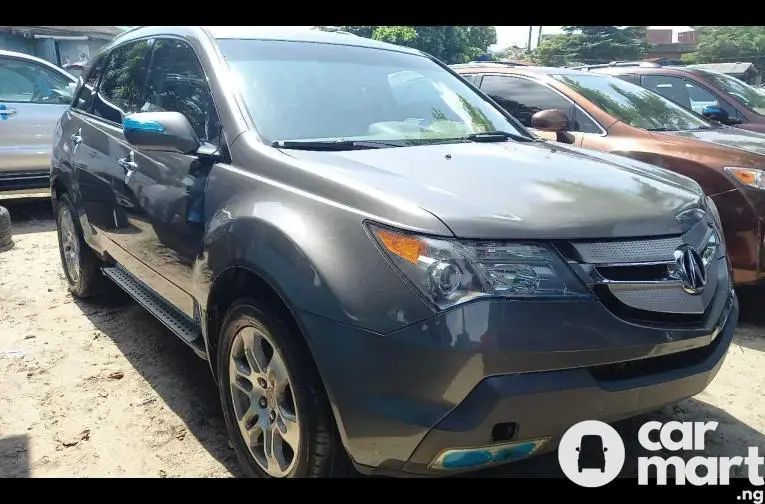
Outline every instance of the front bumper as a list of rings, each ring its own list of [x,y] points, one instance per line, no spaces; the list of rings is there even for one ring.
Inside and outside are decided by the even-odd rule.
[[[387,335],[379,335],[301,311],[300,320],[328,392],[344,445],[357,467],[365,473],[439,475],[451,473],[430,467],[444,450],[485,446],[508,442],[540,441],[533,454],[554,450],[561,435],[576,422],[589,419],[613,421],[650,411],[701,392],[719,371],[738,320],[738,304],[733,292],[719,295],[704,322],[693,328],[655,328],[621,321],[596,301],[551,303],[490,300],[470,304]]]

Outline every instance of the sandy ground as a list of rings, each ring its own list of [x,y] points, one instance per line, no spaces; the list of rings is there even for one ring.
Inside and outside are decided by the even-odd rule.
[[[26,477],[75,476],[226,477],[243,475],[228,442],[209,368],[153,318],[119,291],[96,302],[74,301],[66,289],[59,258],[54,224],[47,197],[1,197],[0,203],[11,211],[16,247],[0,255],[0,477]],[[742,292],[742,321],[722,371],[708,389],[697,397],[651,415],[618,424],[627,445],[627,464],[624,475],[635,474],[631,462],[640,452],[635,440],[637,428],[647,419],[718,421],[721,427],[708,437],[707,456],[745,455],[748,446],[765,446],[765,313],[761,308],[765,295],[757,292]],[[479,473],[485,477],[528,475],[560,476],[555,454]]]

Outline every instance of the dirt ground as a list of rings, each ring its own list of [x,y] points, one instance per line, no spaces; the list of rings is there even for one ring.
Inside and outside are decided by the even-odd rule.
[[[117,290],[105,299],[87,303],[74,300],[65,288],[49,201],[46,197],[4,196],[0,203],[9,209],[13,220],[15,248],[0,254],[0,477],[103,476],[195,477],[226,477],[243,475],[227,439],[209,367],[146,312]],[[754,291],[742,292],[742,321],[721,373],[703,394],[657,413],[617,425],[627,445],[627,475],[636,472],[630,463],[640,452],[635,440],[637,428],[647,419],[720,421],[718,432],[708,435],[707,457],[745,455],[749,446],[765,447],[765,328],[764,294]],[[534,476],[561,476],[554,453],[480,473],[483,477]]]

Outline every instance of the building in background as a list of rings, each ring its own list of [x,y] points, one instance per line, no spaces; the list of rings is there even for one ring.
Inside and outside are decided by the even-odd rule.
[[[698,33],[694,30],[687,31],[678,33],[678,43],[687,44],[694,44],[694,45],[698,43],[697,34]]]
[[[650,44],[673,44],[673,30],[669,29],[646,29],[646,41]]]
[[[70,64],[87,62],[96,51],[104,44],[128,28],[124,26],[0,26],[0,49],[24,53],[39,57],[59,66]]]
[[[646,57],[649,60],[663,61],[680,62],[682,55],[694,52],[697,44],[696,33],[693,29],[678,33],[676,39],[673,30],[669,29],[646,29],[646,41],[652,45]]]

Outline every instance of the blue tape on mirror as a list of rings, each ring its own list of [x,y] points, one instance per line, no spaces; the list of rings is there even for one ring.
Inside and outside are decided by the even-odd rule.
[[[163,133],[166,131],[163,125],[156,121],[143,121],[137,120],[133,118],[128,117],[123,120],[123,128],[135,131],[153,132],[158,133]]]

